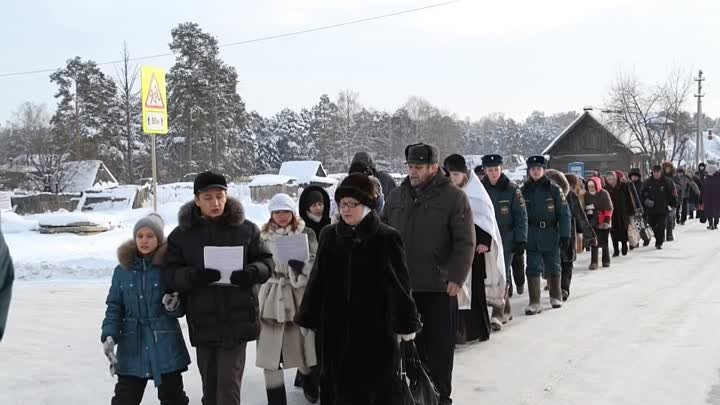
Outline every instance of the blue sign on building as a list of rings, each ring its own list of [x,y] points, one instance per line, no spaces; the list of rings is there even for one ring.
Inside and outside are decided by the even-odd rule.
[[[572,162],[568,164],[568,172],[582,178],[586,177],[585,176],[585,166],[584,162]]]

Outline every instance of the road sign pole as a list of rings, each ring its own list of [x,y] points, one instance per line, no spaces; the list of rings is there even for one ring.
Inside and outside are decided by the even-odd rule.
[[[157,148],[157,135],[150,135],[153,140],[152,155],[153,177],[153,211],[157,212],[157,197],[158,193],[157,184],[157,156],[156,152]]]

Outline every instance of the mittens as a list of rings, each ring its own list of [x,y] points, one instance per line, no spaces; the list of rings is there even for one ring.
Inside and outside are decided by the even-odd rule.
[[[114,340],[111,336],[108,336],[103,343],[103,350],[110,364],[109,369],[111,376],[115,376],[115,368],[117,364],[117,358],[115,352],[115,346],[116,344]]]
[[[288,260],[288,265],[292,271],[298,275],[301,274],[305,266],[305,263],[301,261],[297,260]]]

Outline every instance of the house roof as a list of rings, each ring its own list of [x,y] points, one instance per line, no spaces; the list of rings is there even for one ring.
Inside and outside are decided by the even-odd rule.
[[[289,161],[282,163],[279,173],[282,176],[288,176],[297,179],[300,184],[320,183],[333,184],[339,183],[336,179],[327,177],[327,173],[322,165],[322,163],[318,161]]]
[[[618,141],[618,143],[626,147],[628,147],[626,143],[624,142],[612,131],[603,123],[603,120],[596,116],[590,111],[586,110],[577,118],[562,131],[556,138],[552,140],[550,144],[543,150],[542,155],[549,155],[552,149],[571,132],[580,123],[585,119],[589,119],[593,120],[596,124],[602,127]]]

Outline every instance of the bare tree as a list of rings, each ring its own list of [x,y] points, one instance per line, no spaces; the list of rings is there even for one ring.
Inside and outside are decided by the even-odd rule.
[[[648,87],[644,85],[634,76],[626,76],[620,73],[612,86],[610,93],[610,101],[605,109],[612,112],[610,116],[612,123],[619,130],[630,134],[630,144],[639,147],[642,152],[650,157],[652,162],[658,163],[666,158],[666,151],[667,139],[671,136],[673,123],[671,119],[663,114],[667,111],[665,90],[659,86]]]
[[[118,95],[124,122],[124,126],[123,130],[127,145],[127,152],[126,173],[128,181],[133,181],[135,176],[135,171],[133,161],[133,148],[138,132],[138,122],[140,122],[140,118],[137,114],[139,107],[140,99],[140,95],[136,85],[139,73],[138,66],[130,64],[130,54],[126,43],[124,41],[122,51],[122,61],[119,68],[115,66],[116,79],[118,83],[119,90]]]
[[[337,105],[338,116],[340,123],[340,132],[338,142],[339,149],[343,151],[343,161],[349,166],[351,157],[350,152],[355,144],[356,134],[354,130],[354,116],[361,111],[362,107],[359,102],[359,94],[351,89],[345,89],[338,94]]]
[[[679,165],[683,159],[687,157],[689,136],[690,129],[688,125],[690,122],[690,116],[683,109],[691,93],[692,81],[692,76],[688,73],[679,68],[671,72],[666,82],[662,88],[664,111],[664,115],[672,120],[674,124],[672,127],[674,130],[671,135],[670,143],[672,151],[670,158],[671,161],[678,161]]]

